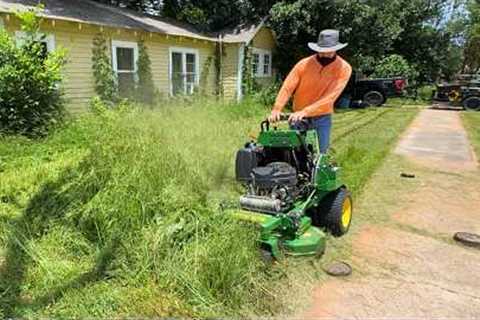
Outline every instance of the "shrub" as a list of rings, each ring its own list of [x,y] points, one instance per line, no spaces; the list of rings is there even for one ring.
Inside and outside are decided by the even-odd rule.
[[[397,76],[406,77],[410,83],[414,83],[418,77],[418,73],[413,66],[408,63],[401,55],[393,54],[383,58],[375,67],[372,77],[399,77]]]
[[[16,14],[22,22],[22,29],[27,34],[22,40],[21,45],[17,46],[14,39],[5,31],[0,28],[0,132],[7,134],[23,134],[29,136],[43,135],[55,124],[62,120],[65,114],[64,103],[59,85],[62,80],[61,70],[65,60],[65,53],[62,49],[50,53],[46,52],[45,47],[41,42],[42,36],[39,32],[40,20],[33,11]]]
[[[282,83],[280,82],[276,82],[268,86],[266,86],[260,89],[255,93],[253,95],[254,99],[256,100],[263,105],[268,107],[272,107],[274,104]]]

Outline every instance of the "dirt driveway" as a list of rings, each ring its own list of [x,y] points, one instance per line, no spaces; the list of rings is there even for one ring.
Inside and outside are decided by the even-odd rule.
[[[480,232],[480,170],[466,134],[462,126],[458,111],[423,110],[402,138],[395,151],[367,185],[363,197],[357,200],[356,219],[363,222],[361,227],[353,231],[349,239],[352,245],[352,264],[355,272],[350,278],[330,280],[315,289],[313,304],[298,317],[311,319],[326,318],[473,318],[480,318],[480,250],[460,246],[450,238],[457,231]],[[401,178],[400,172],[415,173],[415,179]]]

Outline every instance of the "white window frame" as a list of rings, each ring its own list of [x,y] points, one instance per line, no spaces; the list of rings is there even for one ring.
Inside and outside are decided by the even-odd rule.
[[[134,73],[134,80],[138,82],[138,60],[139,54],[138,47],[138,43],[134,42],[126,41],[112,40],[112,67],[115,73],[116,79],[118,73]],[[128,48],[133,49],[134,62],[133,63],[133,72],[130,70],[118,70],[117,52],[117,48]]]
[[[38,41],[45,42],[47,46],[47,52],[51,52],[55,50],[55,37],[53,34],[39,33],[36,37]],[[17,43],[17,45],[21,45],[23,44],[25,40],[24,40],[27,36],[26,32],[22,31],[17,31],[15,32],[15,36]]]
[[[256,48],[252,48],[252,66],[253,64],[253,56],[254,54],[258,54],[258,61],[257,72],[253,74],[254,77],[259,78],[267,78],[272,76],[272,63],[273,61],[272,56],[272,52],[271,50]],[[264,73],[264,63],[265,59],[264,56],[268,54],[270,61],[270,63],[268,67],[268,73]]]
[[[173,64],[172,53],[182,53],[182,68],[185,73],[186,67],[186,54],[194,54],[195,58],[195,86],[199,85],[200,76],[200,72],[199,65],[200,59],[199,50],[191,48],[183,47],[169,47],[169,77],[170,91],[170,95],[173,96]],[[186,89],[187,91],[186,80],[184,86],[184,94],[187,94]]]
[[[272,75],[272,60],[273,62],[272,56],[272,52],[271,50],[256,48],[252,48],[252,66],[253,64],[253,54],[258,54],[259,56],[259,62],[257,68],[257,72],[253,74],[254,76],[258,78],[267,77],[271,77]],[[265,54],[269,56],[269,60],[268,73],[264,74],[264,58]]]

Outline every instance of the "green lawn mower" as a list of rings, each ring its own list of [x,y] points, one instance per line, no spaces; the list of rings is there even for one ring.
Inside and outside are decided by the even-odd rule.
[[[260,247],[263,258],[268,260],[281,258],[285,256],[299,256],[322,255],[325,249],[325,229],[335,236],[340,236],[346,233],[350,227],[352,216],[352,199],[347,187],[341,182],[341,169],[330,160],[328,155],[320,154],[316,130],[295,130],[273,126],[266,120],[261,123],[261,130],[256,141],[250,141],[236,154],[236,180],[245,186],[246,192],[239,200],[239,206],[232,214],[239,219],[256,223],[260,226]],[[281,121],[288,121],[289,114],[282,114]],[[305,120],[298,127],[307,128]]]

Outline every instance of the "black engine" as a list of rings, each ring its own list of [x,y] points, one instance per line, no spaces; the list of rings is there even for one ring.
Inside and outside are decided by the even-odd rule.
[[[236,179],[247,187],[247,194],[241,197],[240,204],[242,208],[253,211],[273,213],[281,212],[287,210],[293,205],[294,199],[308,191],[309,182],[310,175],[305,168],[305,161],[301,162],[302,166],[298,160],[304,155],[296,153],[292,150],[276,150],[259,147],[252,143],[247,145],[237,152],[236,161]]]

